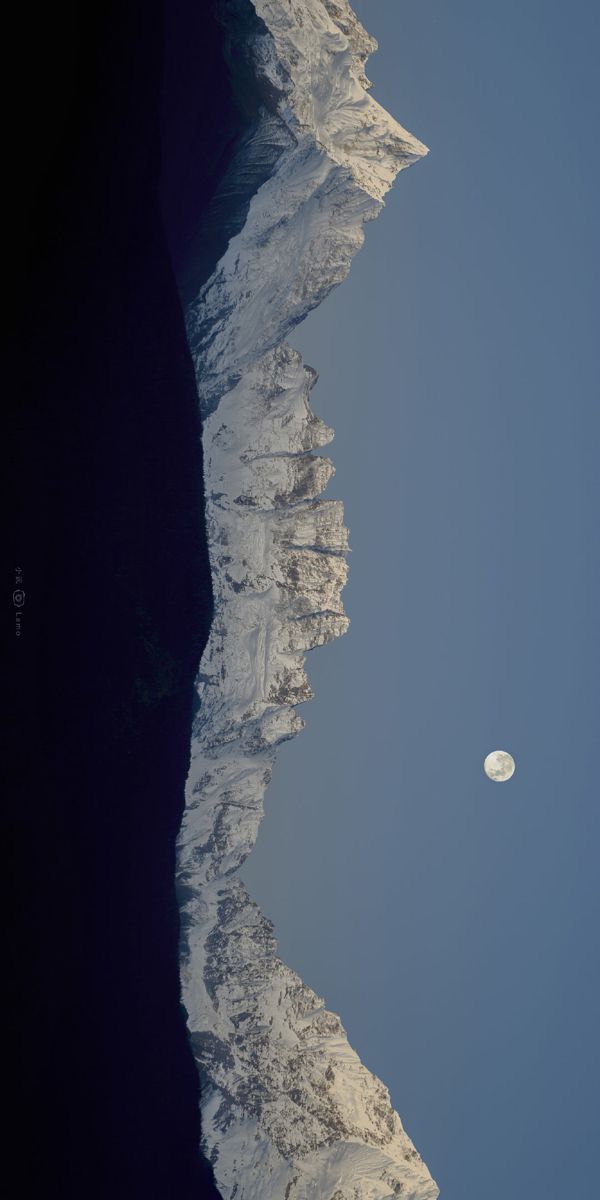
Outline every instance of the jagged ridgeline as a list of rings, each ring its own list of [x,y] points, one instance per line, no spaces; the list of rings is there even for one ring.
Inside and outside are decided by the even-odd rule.
[[[272,929],[235,875],[255,843],[277,746],[304,726],[294,707],[312,696],[305,670],[305,652],[343,633],[348,623],[339,597],[346,580],[347,535],[341,502],[320,498],[334,469],[330,460],[316,453],[333,435],[308,404],[316,376],[284,338],[346,275],[367,221],[377,215],[396,174],[427,151],[371,98],[363,64],[376,45],[343,0],[237,0],[220,6],[230,70],[249,121],[214,198],[212,220],[226,224],[229,241],[212,275],[195,292],[188,277],[186,319],[203,412],[208,533],[215,600],[215,618],[196,681],[200,705],[195,719],[186,806],[178,847],[178,880],[182,917],[181,977],[192,1040],[203,1083],[204,1144],[225,1200],[373,1200],[401,1195],[407,1200],[434,1200],[439,1191],[394,1112],[385,1086],[362,1066],[337,1018],[276,956]]]

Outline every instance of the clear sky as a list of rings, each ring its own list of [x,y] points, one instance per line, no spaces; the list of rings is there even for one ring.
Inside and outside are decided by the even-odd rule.
[[[309,727],[279,753],[261,835],[242,876],[276,926],[282,957],[338,1012],[362,1060],[383,1079],[410,1134],[448,1200],[568,1200],[597,1194],[599,1035],[599,798],[600,428],[598,167],[600,5],[552,0],[361,0],[353,5],[381,46],[367,67],[375,97],[430,148],[429,157],[401,175],[347,280],[291,339],[320,374],[312,405],[337,432],[330,451],[338,471],[328,494],[343,497],[351,537],[350,580],[343,597],[352,624],[348,635],[308,659],[316,699],[301,709]],[[495,747],[512,751],[518,768],[510,783],[494,784],[483,775],[482,758]]]

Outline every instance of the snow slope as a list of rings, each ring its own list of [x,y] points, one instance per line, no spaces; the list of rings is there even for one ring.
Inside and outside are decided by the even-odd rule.
[[[250,200],[243,224],[186,314],[203,411],[208,530],[216,613],[197,679],[200,708],[194,724],[186,806],[178,847],[178,883],[182,916],[182,985],[194,1050],[203,1080],[204,1143],[225,1200],[377,1200],[400,1195],[407,1200],[434,1200],[439,1192],[392,1108],[386,1088],[360,1064],[337,1017],[276,956],[272,930],[235,875],[255,843],[276,748],[304,726],[294,707],[312,695],[305,670],[305,652],[343,633],[348,625],[339,596],[346,580],[347,537],[341,503],[320,498],[334,469],[329,459],[316,453],[333,435],[309,407],[316,375],[284,341],[288,332],[344,278],[363,239],[363,224],[380,212],[383,196],[399,171],[427,151],[370,97],[363,64],[375,45],[344,0],[254,0],[253,35],[235,47],[240,14],[250,0],[227,0],[222,7],[233,62],[241,54],[253,73],[261,102],[253,133],[245,143],[238,169],[264,179]]]

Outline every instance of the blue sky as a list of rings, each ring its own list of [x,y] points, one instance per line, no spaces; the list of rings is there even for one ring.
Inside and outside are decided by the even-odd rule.
[[[431,149],[427,159],[401,174],[346,281],[298,330],[293,341],[320,374],[312,406],[337,432],[330,452],[338,471],[328,494],[343,497],[352,549],[345,601],[352,628],[338,643],[310,654],[309,671],[317,698],[301,709],[308,729],[280,752],[257,846],[242,874],[275,926],[282,955],[340,1016],[362,1060],[384,1080],[409,1132],[449,1200],[561,1200],[594,1192],[598,1062],[599,922],[597,764],[600,648],[598,279],[599,273],[597,121],[600,9],[591,3],[524,0],[494,5],[468,0],[363,0],[353,6],[381,45],[368,67],[375,97]],[[513,752],[518,768],[510,784],[493,784],[482,773],[482,758],[495,747]]]

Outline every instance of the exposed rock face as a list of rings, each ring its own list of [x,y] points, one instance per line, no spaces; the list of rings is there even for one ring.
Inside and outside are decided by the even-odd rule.
[[[197,369],[203,412],[208,531],[215,598],[215,619],[196,683],[202,703],[194,726],[186,811],[180,835],[178,873],[183,924],[182,979],[194,1049],[204,1081],[204,1145],[225,1198],[370,1200],[401,1195],[407,1200],[434,1200],[439,1191],[404,1131],[383,1085],[364,1068],[349,1046],[339,1020],[276,956],[272,929],[234,876],[255,843],[276,748],[304,726],[294,707],[312,695],[304,667],[304,652],[343,633],[348,625],[339,596],[346,580],[347,537],[341,503],[320,498],[334,469],[329,459],[317,453],[333,434],[311,410],[308,397],[317,376],[284,341],[286,334],[344,278],[363,239],[363,223],[377,214],[396,173],[427,151],[370,98],[363,64],[375,45],[344,0],[254,0],[257,20],[242,46],[247,70],[250,61],[263,102],[252,134],[241,147],[238,166],[250,179],[266,174],[217,268],[188,309],[188,335]],[[223,8],[234,54],[240,3],[228,3]],[[232,167],[225,188],[235,190]]]

